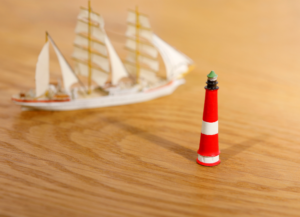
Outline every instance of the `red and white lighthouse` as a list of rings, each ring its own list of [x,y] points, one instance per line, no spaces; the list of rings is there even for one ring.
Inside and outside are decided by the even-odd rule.
[[[217,74],[212,70],[207,76],[208,80],[207,81],[207,86],[205,86],[206,91],[203,115],[202,127],[200,141],[200,146],[199,146],[197,162],[198,163],[205,166],[214,166],[220,163],[219,155],[220,153],[219,149],[218,134],[218,95],[217,97],[219,87],[216,85],[218,84],[217,79]]]

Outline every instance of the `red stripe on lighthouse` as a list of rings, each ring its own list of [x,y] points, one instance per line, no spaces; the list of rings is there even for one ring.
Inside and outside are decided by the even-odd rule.
[[[212,135],[206,135],[201,133],[200,140],[200,144],[199,148],[198,153],[199,154],[203,156],[208,156],[213,157],[219,155],[220,153],[218,145],[218,134]]]
[[[212,90],[206,89],[205,102],[203,116],[203,121],[210,122],[214,122],[218,121],[218,89],[214,90]]]

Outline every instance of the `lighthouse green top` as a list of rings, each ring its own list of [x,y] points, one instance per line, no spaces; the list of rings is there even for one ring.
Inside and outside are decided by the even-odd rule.
[[[209,78],[216,78],[219,76],[213,71],[212,71],[206,76]]]

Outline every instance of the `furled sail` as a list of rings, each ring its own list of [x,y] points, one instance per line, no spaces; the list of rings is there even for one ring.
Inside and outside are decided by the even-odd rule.
[[[71,91],[71,87],[74,83],[78,82],[78,78],[75,75],[69,64],[67,62],[61,53],[51,37],[48,34],[48,37],[51,43],[58,58],[62,74],[63,79],[64,87],[67,92],[69,92]]]
[[[178,77],[184,73],[188,71],[189,65],[193,64],[193,61],[188,57],[171,46],[165,42],[160,38],[157,35],[153,34],[153,43],[158,50],[162,57],[165,64],[167,73],[167,77],[168,79],[172,79]]]
[[[89,87],[89,93],[91,90],[91,80],[93,80],[100,86],[104,85],[108,78],[108,74],[110,70],[110,66],[106,44],[106,39],[107,37],[103,28],[104,24],[103,18],[97,13],[91,10],[90,5],[88,9],[82,7],[77,18],[78,20],[75,30],[76,36],[74,42],[74,50],[72,55],[77,64],[76,73],[83,75],[88,77]]]
[[[36,85],[36,89],[35,91],[36,97],[38,97],[42,95],[47,91],[49,83],[49,41],[47,41],[43,47],[38,57],[38,60],[36,66],[35,81]]]
[[[158,55],[158,51],[152,43],[153,39],[153,32],[152,32],[149,20],[147,16],[138,12],[138,10],[135,11],[129,10],[127,20],[127,29],[126,34],[127,38],[125,46],[129,52],[127,56],[125,65],[128,72],[132,75],[136,77],[137,83],[141,79],[150,82],[158,79],[156,75],[159,69],[159,63],[157,59]]]

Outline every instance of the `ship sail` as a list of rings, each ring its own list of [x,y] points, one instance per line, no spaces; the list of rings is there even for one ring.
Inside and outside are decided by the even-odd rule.
[[[47,41],[43,47],[41,52],[39,55],[38,60],[36,65],[36,69],[35,78],[36,87],[35,91],[36,97],[38,97],[42,95],[47,91],[49,83],[49,41]]]
[[[83,61],[88,59],[89,57],[91,60],[93,62],[91,63],[100,67],[107,73],[108,73],[110,69],[109,66],[109,62],[107,56],[101,55],[100,53],[94,52],[93,51],[89,52],[88,49],[80,47],[75,46],[74,48],[73,57],[78,61]]]
[[[104,71],[100,68],[96,66],[93,66],[91,70],[92,75],[92,79],[99,85],[104,85],[107,80],[107,74],[103,72]],[[89,68],[86,62],[77,62],[77,70],[83,75],[88,76],[89,70]]]
[[[128,76],[127,72],[122,62],[116,52],[107,36],[105,36],[105,41],[108,51],[111,63],[112,73],[112,83],[113,85],[117,85],[117,84],[121,78],[125,77],[129,77]]]
[[[106,46],[106,37],[107,37],[103,28],[104,26],[104,22],[101,16],[97,13],[91,10],[90,3],[88,8],[81,8],[79,14],[77,18],[78,19],[77,24],[75,30],[76,36],[74,41],[74,45],[73,58],[76,62],[76,72],[84,76],[88,77],[88,93],[91,93],[91,88],[92,80],[96,82],[99,86],[103,86],[107,81],[110,69],[109,61]]]
[[[48,39],[49,38],[51,43],[58,58],[62,74],[63,79],[64,87],[67,92],[70,92],[71,88],[71,87],[74,83],[78,82],[78,79],[71,68],[69,64],[68,64],[63,56],[54,42],[50,35],[48,35]]]
[[[88,17],[90,16],[90,20],[98,23],[103,29],[104,25],[104,21],[100,14],[96,13],[92,11],[88,11],[90,10],[82,7],[81,6],[79,14],[77,18],[79,19],[86,20],[88,21]]]
[[[107,52],[105,44],[100,42],[96,40],[91,39],[90,42],[87,37],[83,35],[76,35],[74,42],[75,45],[80,47],[84,47],[87,48],[89,43],[91,43],[91,47],[96,51],[101,54],[105,56],[107,56]]]
[[[188,71],[189,67],[189,66],[193,64],[193,61],[188,57],[171,46],[165,42],[160,38],[156,35],[154,33],[153,38],[153,43],[160,53],[162,57],[166,67],[167,77],[170,80],[174,78],[179,77],[183,74]]]
[[[158,54],[157,50],[152,44],[143,42],[139,44],[139,47],[140,51],[152,57],[153,58],[157,58]],[[125,46],[127,49],[135,51],[137,48],[136,40],[129,38],[128,38],[126,42]]]
[[[129,10],[127,20],[127,27],[126,36],[127,38],[125,46],[129,52],[125,62],[125,65],[128,72],[136,78],[136,82],[143,80],[148,81],[146,82],[156,81],[156,75],[159,69],[159,63],[157,58],[158,54],[157,50],[152,43],[153,39],[153,34],[148,17],[146,15],[139,13],[137,9],[135,11]]]
[[[36,76],[35,74],[36,82],[36,97],[39,97],[43,95],[48,90],[49,86],[49,43],[51,43],[58,58],[62,74],[63,79],[64,87],[67,92],[70,92],[71,86],[75,83],[79,81],[73,72],[71,68],[61,53],[51,37],[47,32],[46,35],[47,41],[43,47],[41,52],[38,58],[38,61],[36,67]]]

